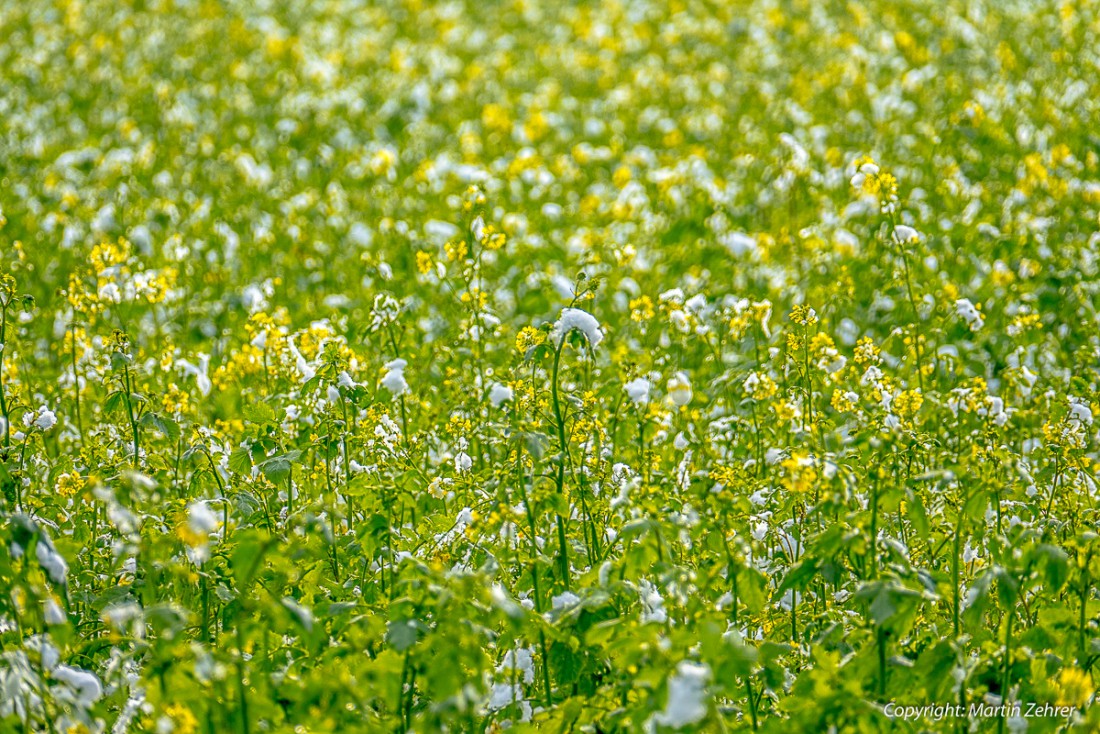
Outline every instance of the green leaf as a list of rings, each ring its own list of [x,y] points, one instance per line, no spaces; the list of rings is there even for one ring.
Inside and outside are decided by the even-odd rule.
[[[1060,548],[1047,544],[1040,544],[1033,549],[1032,554],[1046,591],[1051,594],[1057,593],[1067,581],[1069,573],[1069,562],[1067,554]]]
[[[973,492],[966,500],[963,511],[964,516],[969,519],[984,522],[985,511],[988,504],[988,495],[984,492]]]
[[[124,394],[120,391],[116,391],[109,394],[105,399],[103,405],[103,409],[107,412],[114,412],[124,409]]]
[[[779,596],[791,589],[804,589],[813,578],[818,571],[818,563],[816,559],[812,558],[805,558],[790,570],[776,590],[774,596]]]
[[[999,601],[1006,609],[1014,605],[1019,594],[1019,584],[1009,571],[1003,568],[997,567],[993,572],[997,581],[997,592]]]
[[[238,474],[248,476],[251,474],[252,466],[252,459],[250,450],[246,448],[240,447],[231,452],[228,458],[228,465],[230,470]]]
[[[292,451],[287,453],[270,458],[259,464],[260,471],[272,484],[279,485],[288,481],[292,470],[293,464],[302,453],[299,451]]]
[[[360,497],[370,494],[375,491],[376,487],[371,481],[367,474],[360,474],[353,477],[343,492],[344,495],[350,497]]]
[[[253,529],[237,533],[234,537],[237,543],[230,556],[230,565],[240,593],[244,595],[262,567],[263,557],[271,546],[277,541],[262,531]]]
[[[913,489],[907,490],[907,506],[909,518],[918,537],[923,540],[927,541],[929,534],[929,524],[927,514],[922,499]]]
[[[145,414],[140,421],[142,425],[153,427],[174,443],[180,439],[180,429],[177,423],[170,418],[159,413],[151,412]]]
[[[766,591],[767,579],[761,572],[754,568],[740,568],[738,572],[738,595],[740,600],[751,613],[759,613],[766,602]]]
[[[392,648],[398,652],[403,652],[413,646],[418,641],[420,631],[415,620],[395,620],[388,623],[386,634],[386,641]]]
[[[994,569],[989,569],[977,578],[964,598],[969,600],[969,604],[963,611],[962,615],[968,624],[976,624],[988,606],[991,586],[994,578]]]
[[[887,588],[882,587],[875,596],[869,608],[871,613],[871,617],[877,625],[881,626],[887,621],[896,613],[897,609]]]
[[[293,619],[298,622],[307,633],[311,633],[313,630],[314,620],[311,612],[292,598],[286,597],[281,602],[283,607],[289,611]]]
[[[276,415],[274,409],[266,403],[261,402],[247,403],[242,410],[242,414],[247,421],[260,425],[276,422]]]
[[[557,515],[564,517],[570,517],[570,506],[568,501],[564,495],[555,492],[548,495],[547,502],[551,510]]]

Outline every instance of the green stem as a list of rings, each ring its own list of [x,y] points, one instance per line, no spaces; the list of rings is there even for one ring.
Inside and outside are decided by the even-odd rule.
[[[336,497],[331,475],[331,462],[328,454],[331,444],[326,447],[324,459],[326,484],[329,492],[330,504],[329,510],[330,532],[332,536],[330,551],[334,578],[338,584],[340,582],[339,565],[337,543],[337,528],[335,523],[336,507]]]
[[[879,560],[877,550],[877,537],[878,503],[879,494],[878,487],[878,479],[876,477],[872,484],[871,505],[870,544],[870,550],[871,566],[868,574],[868,578],[873,579],[877,576]]]
[[[228,522],[229,502],[225,492],[225,488],[217,468],[213,461],[211,454],[204,447],[203,452],[207,459],[212,473],[218,486],[222,500],[223,510],[223,539],[228,538]]]
[[[237,638],[237,676],[241,732],[244,734],[250,734],[250,720],[248,708],[248,700],[245,685],[245,666],[243,646],[244,645],[243,630],[243,626],[239,619],[236,630]]]
[[[956,639],[960,634],[960,563],[966,495],[965,491],[960,500],[959,514],[956,522],[955,535],[953,541],[952,572],[953,596],[953,629]]]
[[[533,509],[526,494],[525,481],[522,463],[522,444],[517,442],[516,460],[517,486],[524,506],[529,529],[528,536],[531,552],[530,568],[532,580],[535,610],[541,618],[542,612],[542,599],[539,584],[537,559],[539,555],[539,550],[536,541],[536,521]],[[540,626],[539,631],[539,640],[542,659],[542,667],[545,703],[548,710],[552,705],[548,649],[544,630]]]
[[[1012,629],[1014,614],[1014,610],[1010,607],[1007,611],[1005,634],[1005,645],[1001,687],[1001,710],[998,725],[998,733],[1000,734],[1004,731],[1005,721],[1005,706],[1008,706],[1012,653]]]
[[[3,360],[6,349],[6,337],[7,303],[0,310],[0,408],[4,421],[4,444],[5,448],[10,448],[10,420],[4,378]]]
[[[133,462],[135,469],[139,466],[140,439],[138,426],[133,407],[132,398],[132,384],[128,365],[123,364],[125,390],[124,394],[128,417],[132,431],[133,439]]]
[[[1085,563],[1082,569],[1081,588],[1078,627],[1079,644],[1078,666],[1084,668],[1087,664],[1086,627],[1086,610],[1089,590],[1091,585],[1089,575],[1088,565],[1091,559],[1091,552],[1086,554],[1085,559]]]
[[[758,722],[756,704],[751,681],[751,673],[745,676],[745,684],[749,707],[750,711],[752,730],[755,731],[758,729]]]
[[[74,388],[75,408],[78,430],[81,442],[83,444],[84,431],[80,398],[80,379],[78,371],[76,352],[76,339],[75,328],[70,327],[71,347],[71,361],[73,373]]]
[[[556,480],[556,490],[559,497],[564,499],[565,466],[568,459],[568,451],[563,414],[561,409],[558,385],[561,355],[565,342],[565,335],[563,335],[555,353],[551,382],[552,402],[561,452]],[[559,545],[559,569],[565,591],[570,589],[570,577],[567,539],[564,520],[560,512],[556,511],[557,532]]]
[[[877,654],[878,652],[878,667],[879,671],[878,680],[879,694],[881,698],[885,698],[886,690],[887,662],[886,637],[885,631],[880,627],[876,632]]]

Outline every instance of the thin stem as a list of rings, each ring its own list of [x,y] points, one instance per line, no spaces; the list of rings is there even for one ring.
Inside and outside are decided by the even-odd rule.
[[[138,426],[133,407],[132,398],[132,384],[128,364],[123,364],[125,392],[124,396],[129,420],[132,431],[133,439],[133,459],[134,467],[137,468],[139,464],[140,441]]]
[[[565,467],[568,456],[564,419],[560,403],[558,383],[559,377],[561,355],[565,342],[565,335],[563,335],[555,353],[551,383],[552,397],[552,402],[561,452],[556,480],[556,489],[559,497],[564,498]],[[559,568],[565,590],[570,590],[570,578],[567,540],[564,520],[560,512],[556,511],[557,529],[559,545]]]
[[[245,685],[245,671],[244,652],[243,625],[238,621],[236,632],[237,634],[237,677],[240,715],[240,725],[242,734],[250,734],[250,720],[248,708],[248,700]]]
[[[3,358],[6,351],[6,338],[7,304],[3,304],[2,308],[0,308],[0,408],[4,421],[4,444],[5,448],[10,448],[10,421],[4,379]]]
[[[751,673],[746,675],[744,679],[750,712],[752,729],[755,732],[758,728],[758,722],[756,704],[751,681]]]
[[[1005,632],[1004,653],[1001,687],[1001,705],[998,727],[999,734],[1004,731],[1006,706],[1008,705],[1012,654],[1012,628],[1014,616],[1014,609],[1010,606],[1007,613]]]
[[[80,379],[78,371],[76,352],[76,338],[75,327],[70,327],[71,349],[71,362],[73,373],[75,408],[77,424],[81,442],[83,445],[84,430],[83,426],[80,393]]]

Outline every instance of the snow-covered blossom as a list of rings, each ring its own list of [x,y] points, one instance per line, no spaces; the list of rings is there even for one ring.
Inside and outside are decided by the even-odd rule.
[[[984,317],[981,313],[969,299],[961,298],[956,301],[955,305],[956,313],[968,326],[971,331],[976,332],[982,328],[984,321]]]
[[[586,311],[575,308],[564,308],[561,313],[560,318],[555,323],[551,332],[550,337],[554,344],[560,346],[564,338],[574,329],[578,330],[586,337],[591,347],[596,348],[604,338],[604,334],[597,319]]]
[[[668,693],[667,702],[664,709],[655,716],[656,720],[659,724],[677,729],[698,723],[706,717],[708,709],[706,688],[711,676],[711,669],[705,664],[685,660],[678,664],[675,671],[668,679]]]
[[[896,241],[900,244],[906,244],[919,241],[920,235],[917,230],[907,225],[899,224],[894,229],[894,236]]]
[[[212,511],[207,502],[203,501],[197,501],[191,503],[188,507],[188,517],[187,521],[189,529],[197,535],[206,535],[213,532],[217,529],[219,522],[217,515]]]
[[[675,405],[681,407],[688,404],[691,400],[693,396],[692,386],[690,380],[685,372],[681,371],[675,374],[667,383],[666,390],[669,397]]]
[[[187,360],[181,359],[176,362],[176,367],[196,379],[196,385],[203,396],[208,396],[211,392],[213,384],[208,374],[209,370],[210,355],[201,352],[197,357],[199,363],[197,366]]]
[[[640,619],[643,624],[650,622],[665,623],[668,618],[664,605],[664,599],[655,585],[644,579],[639,582],[639,594],[642,607]]]
[[[499,383],[495,383],[490,387],[489,398],[493,407],[499,407],[502,403],[513,400],[514,393],[511,387]]]
[[[408,389],[408,384],[405,377],[404,372],[407,366],[407,361],[399,358],[389,362],[384,366],[386,371],[381,380],[381,384],[396,398],[406,393]]]
[[[651,383],[643,377],[639,377],[626,383],[623,387],[631,401],[638,405],[643,405],[648,402],[651,388]]]
[[[57,680],[67,685],[75,695],[76,702],[85,707],[93,705],[103,694],[102,685],[98,677],[93,672],[65,665],[60,665],[51,671],[51,675]]]
[[[1069,420],[1088,426],[1093,425],[1093,415],[1091,409],[1088,404],[1083,401],[1076,399],[1071,399],[1069,407]]]
[[[57,422],[56,416],[50,409],[45,406],[41,406],[35,411],[29,411],[23,415],[24,424],[29,427],[34,427],[44,432],[49,430],[55,426]]]
[[[49,538],[42,533],[39,537],[35,548],[37,560],[52,581],[59,585],[67,585],[68,565],[62,555],[58,552]]]

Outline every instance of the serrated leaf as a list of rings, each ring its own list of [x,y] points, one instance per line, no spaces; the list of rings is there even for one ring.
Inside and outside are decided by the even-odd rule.
[[[245,419],[250,422],[261,425],[276,422],[276,415],[274,409],[266,403],[260,402],[253,402],[245,405],[242,409],[242,413]]]
[[[252,459],[250,450],[242,447],[238,447],[231,452],[228,458],[228,465],[230,470],[238,474],[246,476],[251,475],[252,467]]]
[[[120,391],[116,391],[109,394],[105,399],[103,405],[103,409],[107,412],[113,412],[121,410],[124,408],[124,394]]]
[[[142,416],[141,423],[147,426],[153,427],[174,443],[180,438],[180,429],[177,423],[172,419],[160,413],[150,412]]]

